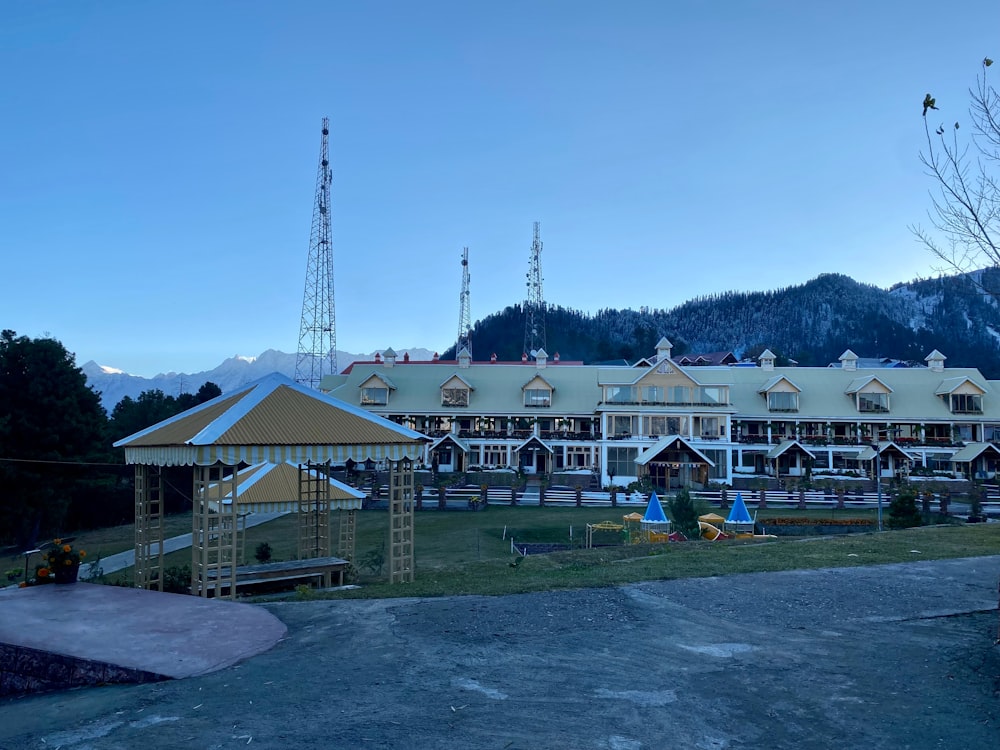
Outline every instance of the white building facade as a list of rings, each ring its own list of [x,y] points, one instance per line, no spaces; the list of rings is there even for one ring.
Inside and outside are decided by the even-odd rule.
[[[858,357],[849,349],[833,367],[776,367],[774,355],[765,350],[756,363],[698,366],[678,364],[671,356],[671,342],[661,338],[655,356],[632,366],[607,367],[560,361],[541,350],[535,360],[473,362],[464,349],[455,361],[401,362],[391,349],[373,362],[355,362],[343,374],[324,378],[323,391],[430,437],[425,464],[446,472],[512,467],[530,475],[558,472],[592,472],[602,484],[624,484],[646,475],[660,488],[732,482],[739,475],[792,476],[845,473],[891,477],[914,472],[952,472],[972,478],[993,479],[1000,461],[1000,397],[993,398],[1000,381],[987,381],[976,368],[945,368],[945,355],[931,351],[924,367],[860,367]]]

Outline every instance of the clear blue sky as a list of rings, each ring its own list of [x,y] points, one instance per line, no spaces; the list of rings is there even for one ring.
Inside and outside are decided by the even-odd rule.
[[[78,357],[142,374],[209,369],[227,356],[296,350],[322,117],[330,116],[337,348],[355,352],[419,346],[442,351],[453,343],[458,328],[461,249],[469,246],[473,321],[524,299],[533,220],[541,221],[545,300],[587,311],[645,305],[667,309],[694,296],[795,285],[829,271],[881,286],[935,274],[935,263],[907,229],[926,220],[928,182],[917,159],[923,137],[920,106],[925,92],[935,93],[940,121],[966,120],[968,92],[986,54],[1000,59],[1000,4],[993,0],[946,3],[925,1],[751,2],[533,0],[337,2],[57,2],[10,0],[0,4],[0,184],[0,326],[30,336],[53,335]]]

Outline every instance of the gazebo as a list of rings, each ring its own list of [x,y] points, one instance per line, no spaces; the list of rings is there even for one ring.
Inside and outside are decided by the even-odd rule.
[[[125,452],[126,463],[135,465],[135,584],[143,588],[163,589],[163,466],[192,466],[193,470],[192,592],[202,596],[221,595],[224,590],[235,599],[240,530],[238,522],[243,484],[252,493],[252,477],[266,465],[294,465],[294,506],[298,521],[298,552],[300,559],[327,557],[331,554],[329,526],[331,509],[345,512],[340,525],[341,554],[353,558],[355,512],[361,501],[330,478],[331,466],[371,459],[389,465],[390,583],[413,581],[413,462],[421,456],[427,437],[303,386],[276,372],[116,442]],[[257,503],[288,502],[290,498],[264,496]]]

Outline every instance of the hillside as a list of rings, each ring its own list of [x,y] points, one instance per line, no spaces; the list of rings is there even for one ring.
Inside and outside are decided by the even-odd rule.
[[[950,366],[978,366],[989,378],[1000,378],[1000,310],[965,276],[909,282],[886,290],[835,274],[825,274],[798,286],[763,292],[730,292],[694,299],[671,309],[602,310],[592,315],[561,307],[548,308],[546,322],[547,353],[559,353],[562,359],[595,362],[622,359],[632,361],[651,354],[660,335],[671,339],[676,354],[732,350],[738,356],[756,355],[764,346],[803,365],[823,365],[835,361],[848,347],[862,357],[884,356],[923,364],[924,357],[935,347],[946,355]],[[520,306],[511,306],[476,323],[472,335],[475,358],[485,359],[495,352],[500,360],[520,359],[524,324]],[[445,358],[453,357],[453,349],[441,355]]]

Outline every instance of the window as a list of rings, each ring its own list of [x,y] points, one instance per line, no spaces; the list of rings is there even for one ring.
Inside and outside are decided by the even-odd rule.
[[[644,417],[645,425],[645,435],[652,436],[681,435],[687,434],[687,416],[649,416]]]
[[[672,386],[667,389],[667,397],[666,402],[672,404],[688,404],[691,402],[690,395],[690,388],[683,386]]]
[[[463,407],[469,405],[469,393],[468,389],[462,388],[442,388],[442,406],[449,406]]]
[[[977,394],[951,394],[951,411],[954,413],[982,413],[982,396]]]
[[[794,412],[798,412],[798,393],[792,392],[768,392],[767,397],[768,407],[769,411]]]
[[[885,393],[869,392],[864,393],[858,393],[858,412],[889,412],[889,394]]]
[[[636,417],[632,415],[613,415],[611,418],[611,432],[612,436],[630,436],[634,434],[634,428]]]
[[[664,403],[664,389],[659,386],[644,386],[642,389],[642,401],[646,403]]]
[[[524,407],[547,407],[551,406],[551,391],[547,389],[524,389]]]
[[[361,389],[361,405],[387,405],[388,399],[388,388],[382,387],[366,387]]]
[[[700,434],[702,438],[714,439],[720,437],[720,422],[718,418],[714,417],[699,417],[695,425],[696,434]],[[700,432],[698,431],[700,422]]]
[[[635,462],[638,452],[638,448],[609,447],[607,455],[607,469],[609,474],[613,473],[615,477],[630,476],[636,476],[637,468]]]
[[[637,403],[637,388],[630,386],[611,386],[606,389],[606,401],[609,403]]]
[[[487,466],[499,466],[504,467],[509,465],[507,450],[506,446],[499,444],[485,444],[482,449],[482,463]]]
[[[586,446],[566,446],[566,465],[571,468],[589,468],[591,465],[591,457],[592,453],[590,448]]]

